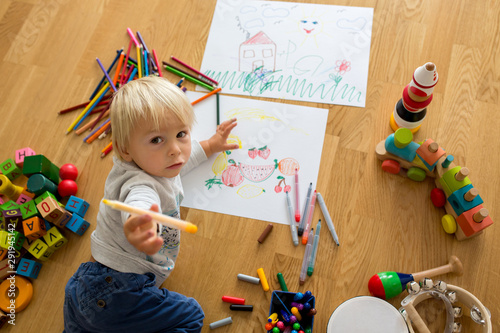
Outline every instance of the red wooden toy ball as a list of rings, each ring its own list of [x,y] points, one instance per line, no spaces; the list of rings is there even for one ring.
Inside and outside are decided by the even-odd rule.
[[[73,164],[69,164],[69,163],[61,166],[59,170],[59,175],[61,179],[65,180],[67,179],[75,181],[76,179],[78,175],[78,169]]]
[[[78,188],[78,187],[75,181],[70,179],[64,179],[59,183],[58,188],[58,193],[62,196],[60,197],[65,197],[73,195],[76,195]]]

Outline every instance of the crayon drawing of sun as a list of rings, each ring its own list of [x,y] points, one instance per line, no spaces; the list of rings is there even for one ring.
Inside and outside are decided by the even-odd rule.
[[[305,37],[300,45],[304,45],[307,41],[312,40],[318,48],[318,40],[321,35],[325,35],[331,37],[331,36],[327,34],[324,30],[325,24],[321,17],[324,13],[319,15],[315,14],[315,10],[309,15],[303,14],[302,18],[298,20],[297,25],[298,23],[298,31]]]

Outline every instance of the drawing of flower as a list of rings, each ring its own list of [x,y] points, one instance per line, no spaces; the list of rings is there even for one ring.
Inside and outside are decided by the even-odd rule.
[[[341,75],[342,75],[351,70],[351,62],[344,59],[344,60],[341,61],[339,60],[336,61],[336,65],[335,70]]]

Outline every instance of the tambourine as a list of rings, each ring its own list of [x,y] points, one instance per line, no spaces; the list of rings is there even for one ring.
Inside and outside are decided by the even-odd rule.
[[[460,305],[464,306],[470,310],[470,316],[474,322],[482,326],[482,333],[492,333],[491,315],[490,311],[471,293],[457,286],[447,284],[442,281],[438,281],[435,285],[431,279],[426,278],[418,283],[414,281],[407,283],[406,288],[409,294],[401,303],[403,308],[400,311],[407,322],[411,333],[414,328],[420,333],[429,333],[431,332],[414,307],[419,303],[432,297],[438,299],[442,300],[445,305],[447,317],[444,333],[454,333],[461,332],[462,327],[460,323],[454,321],[461,317],[464,312]]]

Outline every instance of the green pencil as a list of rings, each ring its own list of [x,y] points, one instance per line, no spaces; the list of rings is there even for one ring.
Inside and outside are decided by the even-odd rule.
[[[179,71],[176,69],[169,66],[164,63],[164,68],[169,71],[192,82],[205,88],[211,91],[215,88],[197,79]]]

